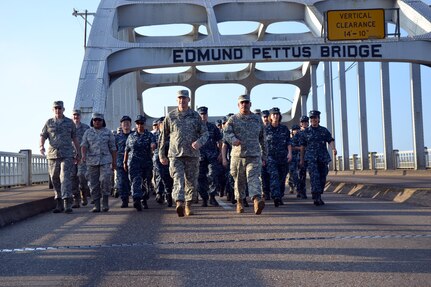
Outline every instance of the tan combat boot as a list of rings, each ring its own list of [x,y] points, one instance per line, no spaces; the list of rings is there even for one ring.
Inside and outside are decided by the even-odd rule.
[[[176,211],[179,217],[184,217],[184,206],[183,201],[176,201]]]
[[[257,215],[261,214],[265,206],[265,204],[264,200],[262,200],[256,196],[253,201],[254,201],[254,211],[256,215]]]
[[[241,199],[237,199],[237,203],[236,212],[239,213],[244,213],[243,200]]]
[[[186,201],[185,211],[185,215],[187,216],[194,215],[193,210],[192,212],[191,207],[192,201]]]

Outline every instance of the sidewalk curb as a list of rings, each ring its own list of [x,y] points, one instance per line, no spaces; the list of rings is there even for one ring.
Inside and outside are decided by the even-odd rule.
[[[31,217],[41,213],[49,211],[55,208],[55,201],[53,196],[47,198],[43,198],[38,200],[26,202],[21,204],[0,209],[0,228],[4,226],[12,224],[17,222]]]
[[[345,194],[353,196],[377,199],[382,200],[392,201],[400,203],[409,203],[426,207],[431,207],[431,188],[399,188],[391,186],[387,186],[367,184],[344,183],[327,181],[325,188],[325,192],[332,192],[341,194]]]

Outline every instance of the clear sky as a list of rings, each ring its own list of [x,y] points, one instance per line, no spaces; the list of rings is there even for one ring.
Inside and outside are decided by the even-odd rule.
[[[0,142],[0,151],[17,152],[21,149],[31,149],[38,154],[39,134],[46,120],[52,116],[51,104],[56,100],[63,100],[66,108],[65,114],[70,117],[73,107],[84,51],[83,45],[84,23],[82,18],[72,16],[73,8],[82,11],[96,12],[100,0],[55,0],[33,1],[24,1],[1,1],[0,6],[3,12],[0,21],[3,28],[0,46],[0,96],[1,102],[0,127],[3,133]],[[408,65],[392,63],[391,67],[391,92],[394,148],[401,150],[413,150],[412,140],[409,75]],[[382,152],[382,128],[380,106],[380,88],[378,78],[378,63],[366,63],[369,151]],[[214,115],[224,115],[230,112],[236,112],[236,102],[228,99],[235,97],[244,91],[242,87],[237,85],[221,85],[201,88],[198,92],[196,104],[208,106]],[[359,152],[358,134],[359,130],[357,104],[356,65],[347,74],[347,89],[348,93],[350,154]],[[295,90],[294,86],[258,86],[251,92],[253,108],[268,109],[274,106],[279,106],[283,112],[289,110],[290,104],[287,100],[277,100],[263,101],[261,95],[270,93],[276,96],[283,96],[291,99]],[[431,124],[427,116],[431,107],[431,86],[428,82],[431,78],[431,68],[422,66],[422,95],[425,131],[425,146],[431,147]],[[150,90],[144,97],[144,109],[150,115],[156,117],[163,115],[163,106],[176,104],[173,96],[166,97],[166,102],[152,100]],[[318,83],[319,108],[324,112],[323,91],[323,74],[319,72]],[[334,80],[335,116],[339,118],[337,79]],[[171,96],[176,88],[166,88],[158,91]],[[336,122],[335,138],[339,137],[339,127]],[[289,63],[290,68],[299,63]],[[334,63],[334,74],[338,68]],[[347,67],[352,63],[345,63]],[[323,65],[319,65],[320,72]],[[322,118],[324,123],[325,114]]]

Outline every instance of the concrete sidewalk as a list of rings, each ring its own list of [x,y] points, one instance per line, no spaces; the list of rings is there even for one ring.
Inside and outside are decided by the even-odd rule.
[[[401,203],[409,203],[424,206],[431,207],[431,170],[416,171],[410,170],[395,170],[391,171],[346,171],[330,172],[327,179],[326,192],[332,192],[346,194],[354,196],[372,198],[384,200],[388,200]]]
[[[50,210],[55,207],[54,195],[54,191],[48,188],[48,184],[44,185],[37,185],[26,187],[18,187],[4,190],[0,190],[0,227],[14,223],[19,221]]]

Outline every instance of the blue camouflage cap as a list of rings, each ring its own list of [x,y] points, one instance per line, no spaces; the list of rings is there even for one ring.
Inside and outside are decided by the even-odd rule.
[[[276,113],[280,114],[280,111],[278,107],[273,107],[273,108],[269,110],[269,114],[278,114]]]
[[[146,117],[142,115],[138,115],[135,120],[135,123],[145,123],[146,121]]]
[[[269,111],[267,110],[263,110],[261,114],[263,117],[268,117],[269,115]]]
[[[311,110],[309,113],[309,117],[320,117],[321,112],[317,110]]]
[[[308,122],[309,120],[308,116],[304,115],[302,117],[301,115],[300,122]]]
[[[204,106],[202,106],[198,108],[198,113],[201,114],[207,114],[208,112],[208,108]]]

